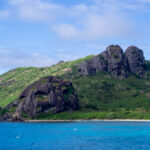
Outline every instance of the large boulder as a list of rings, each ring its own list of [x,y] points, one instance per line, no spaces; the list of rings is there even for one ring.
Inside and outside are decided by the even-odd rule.
[[[130,46],[130,48],[129,46],[125,52],[125,55],[128,60],[128,62],[131,73],[135,73],[137,75],[141,77],[143,77],[144,73],[145,73],[144,68],[145,59],[144,56],[143,51],[135,46]]]
[[[71,82],[62,80],[63,79],[56,78],[52,76],[48,77],[42,78],[41,79],[28,86],[21,94],[18,99],[7,106],[7,108],[15,107],[17,106],[16,112],[12,115],[19,118],[23,115],[21,114],[25,114],[31,117],[35,117],[38,113],[45,112],[57,113],[60,112],[70,110],[76,110],[78,107],[78,99],[74,89]]]

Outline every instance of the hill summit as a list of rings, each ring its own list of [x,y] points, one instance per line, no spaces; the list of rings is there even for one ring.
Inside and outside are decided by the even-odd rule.
[[[82,75],[89,75],[94,74],[99,71],[103,71],[111,73],[112,77],[119,78],[123,79],[128,77],[131,74],[129,73],[133,73],[139,76],[139,77],[143,77],[145,74],[144,67],[145,59],[143,55],[143,51],[140,49],[134,46],[131,46],[126,49],[125,54],[123,51],[121,47],[117,45],[111,45],[107,47],[106,50],[97,56],[93,57],[93,58],[78,65],[78,72]]]

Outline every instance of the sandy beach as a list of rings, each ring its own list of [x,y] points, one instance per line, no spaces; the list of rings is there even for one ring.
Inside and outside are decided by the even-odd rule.
[[[114,119],[110,120],[104,119],[98,119],[84,120],[80,119],[78,120],[26,120],[23,122],[34,122],[32,123],[36,122],[34,123],[39,122],[73,122],[88,121],[107,121],[105,122],[114,121],[129,122],[150,122],[150,120],[141,120],[137,119],[139,120],[133,119]]]

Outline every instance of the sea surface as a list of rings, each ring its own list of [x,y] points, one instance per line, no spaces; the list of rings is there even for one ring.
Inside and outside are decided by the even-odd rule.
[[[36,123],[14,123],[0,122],[0,150],[150,150],[150,122],[118,122],[88,121],[83,122],[68,122]]]

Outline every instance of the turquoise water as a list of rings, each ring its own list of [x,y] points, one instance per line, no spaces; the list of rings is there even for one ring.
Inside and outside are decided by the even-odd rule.
[[[72,122],[50,123],[12,123],[0,122],[0,150],[150,150],[150,122],[105,122],[101,121],[93,122],[88,121],[86,122]]]

